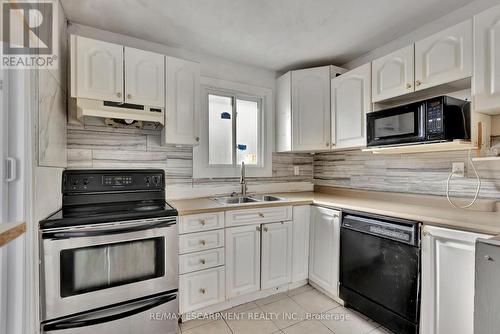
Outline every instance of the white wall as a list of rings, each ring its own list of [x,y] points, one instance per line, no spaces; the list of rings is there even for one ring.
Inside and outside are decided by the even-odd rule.
[[[213,56],[201,54],[189,51],[139,39],[128,36],[73,23],[69,26],[69,33],[132,47],[159,53],[192,61],[199,62],[201,67],[201,75],[212,78],[221,79],[263,87],[274,89],[276,72],[257,67],[241,64]]]
[[[360,66],[380,57],[390,53],[440,31],[446,28],[471,18],[475,15],[489,8],[499,4],[499,0],[477,0],[465,6],[460,8],[437,20],[421,27],[421,28],[409,33],[371,51],[360,57],[348,62],[341,66],[350,69]]]

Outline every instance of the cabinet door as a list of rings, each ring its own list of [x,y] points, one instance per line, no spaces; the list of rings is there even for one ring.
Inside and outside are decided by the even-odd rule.
[[[486,238],[490,236],[434,227],[425,226],[422,241],[422,279],[421,334],[438,334],[443,333],[466,334],[473,333],[475,244],[477,238]]]
[[[304,206],[293,206],[293,222],[292,233],[293,237],[292,244],[292,282],[296,282],[308,279],[309,249],[310,212],[310,208],[309,204]]]
[[[498,279],[500,276],[500,239],[497,237],[493,239],[479,241],[476,243],[475,292],[474,318],[474,334],[487,334],[497,332],[500,327],[500,317],[498,317],[498,311],[500,308],[500,302],[498,284]]]
[[[124,84],[123,69],[123,46],[73,35],[71,37],[72,46],[71,44],[71,96],[75,98],[83,98],[119,102],[123,101]]]
[[[321,67],[294,71],[292,73],[292,150],[297,151],[320,150],[324,150],[329,148],[331,144],[330,137],[330,66]]]
[[[291,105],[291,72],[287,72],[287,73],[278,78],[276,84],[277,93],[276,108],[276,151],[281,152],[292,151],[292,132],[291,128],[292,124]]]
[[[475,92],[474,96],[475,110],[495,114],[500,114],[500,16],[500,6],[496,6],[480,14],[475,17],[475,74],[474,78],[475,84]]]
[[[468,20],[415,43],[415,89],[420,90],[472,76],[473,47],[472,26],[472,20]]]
[[[166,119],[164,133],[165,142],[169,144],[177,144],[194,145],[198,144],[199,140],[200,102],[200,67],[198,63],[183,60],[171,57],[166,57]]]
[[[309,280],[317,285],[333,296],[338,297],[339,265],[339,253],[340,231],[339,213],[338,211],[317,207],[311,207],[310,253],[309,272]]]
[[[164,108],[164,55],[133,48],[125,47],[125,102],[128,103]]]
[[[225,230],[226,236],[226,293],[228,298],[235,297],[260,290],[260,237],[261,239],[260,225],[245,226],[228,228]]]
[[[414,46],[413,44],[406,47],[381,58],[377,59],[372,62],[372,102],[380,101],[415,91],[414,90]]]
[[[371,111],[371,91],[370,87],[371,83],[371,64],[369,63],[348,72],[336,78],[332,79],[331,85],[332,109],[332,142],[335,137],[335,148],[350,148],[366,146],[366,134],[365,123],[366,113]]]
[[[261,275],[261,289],[267,289],[291,282],[292,250],[292,221],[282,222],[262,224],[262,245],[261,264],[262,268]]]

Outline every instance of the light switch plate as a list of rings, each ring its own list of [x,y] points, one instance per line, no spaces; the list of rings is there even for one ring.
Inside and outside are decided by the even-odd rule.
[[[452,173],[453,173],[455,177],[465,177],[465,164],[462,162],[456,162],[452,163]]]
[[[294,165],[293,168],[294,166],[294,175],[296,176],[300,175],[300,170],[298,165]]]

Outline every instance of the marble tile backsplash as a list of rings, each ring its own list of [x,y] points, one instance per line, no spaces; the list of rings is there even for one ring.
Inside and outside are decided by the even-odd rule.
[[[466,167],[466,178],[453,178],[450,184],[450,195],[460,197],[473,196],[476,190],[477,181],[468,157],[468,151],[462,151],[391,155],[378,155],[358,150],[318,154],[314,156],[314,185],[319,185],[383,191],[439,195],[445,196],[446,192],[446,181],[451,170],[452,162],[464,162]],[[500,162],[483,162],[474,163],[481,178],[481,185],[480,198],[500,198]],[[472,152],[473,157],[476,152]]]
[[[194,197],[228,193],[239,190],[239,178],[193,179],[192,162],[193,155],[191,147],[181,147],[173,145],[160,146],[160,132],[153,130],[140,130],[112,128],[101,126],[75,124],[68,124],[67,139],[68,151],[68,168],[84,168],[107,169],[132,168],[157,168],[165,170],[167,185],[167,196],[171,198]],[[312,189],[313,171],[313,156],[309,154],[288,154],[273,153],[273,176],[266,178],[248,178],[249,191],[300,191]],[[293,165],[299,165],[300,175],[294,176]]]

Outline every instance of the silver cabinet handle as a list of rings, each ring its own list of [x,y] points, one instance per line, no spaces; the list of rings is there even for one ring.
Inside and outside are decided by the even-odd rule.
[[[485,255],[484,258],[488,261],[494,261],[494,259],[489,255]]]
[[[127,99],[131,99],[132,97],[132,95],[131,94],[127,94]]]
[[[121,92],[118,92],[116,93],[117,97],[121,98],[122,95]]]
[[[264,232],[268,232],[268,228],[266,227],[262,228],[264,229]]]
[[[201,294],[205,294],[206,293],[206,289],[205,288],[201,288],[200,291]]]
[[[259,217],[264,218],[264,214],[259,212],[259,214],[258,212]]]
[[[200,222],[201,225],[204,226],[206,225],[206,223],[205,219],[202,219]]]
[[[257,226],[256,229],[257,231],[261,231],[261,227],[259,226]]]
[[[206,240],[200,240],[200,242],[202,245],[206,245]]]
[[[206,260],[205,259],[201,259],[200,262],[200,263],[204,265],[205,263],[206,265]]]

